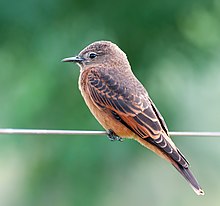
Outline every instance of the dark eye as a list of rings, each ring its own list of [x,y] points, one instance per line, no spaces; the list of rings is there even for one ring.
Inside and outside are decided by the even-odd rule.
[[[98,55],[97,54],[92,52],[92,53],[89,54],[89,58],[93,59],[94,58]]]

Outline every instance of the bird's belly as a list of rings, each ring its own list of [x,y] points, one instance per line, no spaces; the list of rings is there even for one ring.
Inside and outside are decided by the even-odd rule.
[[[95,105],[86,91],[81,90],[82,96],[83,96],[86,103],[92,113],[98,121],[103,127],[104,129],[109,130],[113,130],[115,134],[121,137],[132,138],[134,137],[134,133],[120,122],[121,121],[116,120],[110,111],[106,109],[100,109]]]

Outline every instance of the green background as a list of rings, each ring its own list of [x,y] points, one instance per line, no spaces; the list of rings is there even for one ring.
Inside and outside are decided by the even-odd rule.
[[[130,1],[76,0],[0,0],[0,128],[21,128],[103,130],[87,108],[78,90],[78,79],[79,71],[78,66],[59,62],[62,58],[74,55],[91,42],[98,40],[110,40],[118,44],[127,54],[134,72],[147,89],[166,121],[170,131],[220,131],[220,4],[218,0],[185,1],[143,0]],[[136,142],[129,140],[122,142],[111,142],[104,136],[62,136],[0,135],[0,206],[79,206],[83,205],[96,206],[171,205],[181,205],[219,206],[220,195],[220,139],[209,137],[172,137],[175,142],[191,163],[192,169],[206,193],[205,197],[198,197],[174,168]]]

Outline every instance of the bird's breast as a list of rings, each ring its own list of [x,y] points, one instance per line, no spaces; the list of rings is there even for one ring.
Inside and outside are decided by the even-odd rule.
[[[98,121],[104,128],[104,129],[109,130],[109,129],[113,130],[115,134],[121,137],[133,138],[134,136],[133,132],[126,127],[119,121],[114,117],[110,109],[105,108],[101,108],[96,105],[93,101],[90,95],[90,93],[87,86],[88,76],[87,72],[85,71],[81,73],[79,79],[79,88],[84,99],[87,105],[91,112]]]

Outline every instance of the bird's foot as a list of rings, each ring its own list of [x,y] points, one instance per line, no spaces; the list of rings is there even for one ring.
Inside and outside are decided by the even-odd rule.
[[[114,130],[109,130],[107,131],[107,135],[109,139],[109,140],[114,141],[118,141],[123,142],[123,139],[115,134],[113,131]]]

